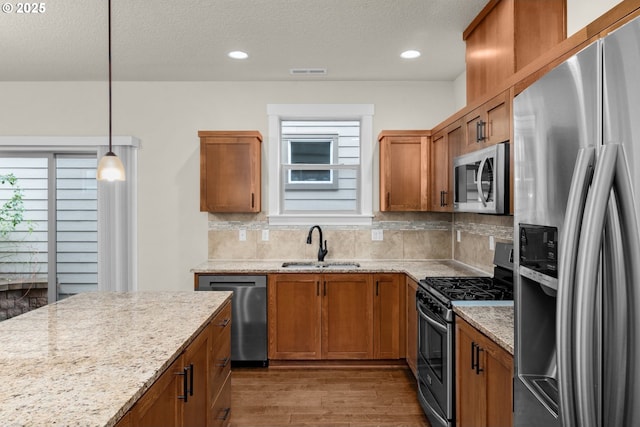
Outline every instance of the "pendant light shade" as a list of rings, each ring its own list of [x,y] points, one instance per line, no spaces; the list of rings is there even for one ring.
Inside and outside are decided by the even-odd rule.
[[[108,84],[109,94],[108,98],[109,108],[109,150],[99,162],[96,176],[97,180],[116,181],[125,181],[125,172],[124,167],[120,159],[112,152],[112,92],[111,61],[111,0],[108,0],[108,59],[109,77]]]
[[[97,180],[116,181],[125,181],[125,172],[124,167],[122,161],[112,152],[110,151],[102,157],[98,165],[97,176]]]

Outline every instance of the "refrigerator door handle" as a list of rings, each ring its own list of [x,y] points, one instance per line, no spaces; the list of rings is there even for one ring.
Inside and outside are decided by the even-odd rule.
[[[640,307],[640,293],[637,288],[640,281],[640,234],[636,209],[634,202],[634,193],[631,175],[623,145],[619,146],[616,167],[616,174],[614,183],[617,194],[620,218],[622,243],[626,276],[626,299],[629,330],[626,335],[628,360],[632,361],[629,365],[629,370],[623,378],[626,382],[624,392],[627,397],[623,425],[640,425],[640,369],[638,368],[640,337],[638,314]]]
[[[596,151],[594,147],[587,147],[579,150],[577,157],[570,188],[565,219],[566,229],[559,250],[559,275],[556,312],[557,319],[556,332],[557,366],[560,414],[563,426],[571,426],[576,425],[576,418],[574,400],[573,377],[573,342],[574,280],[579,234],[587,194],[593,171]]]
[[[578,426],[599,426],[598,418],[599,402],[596,396],[597,372],[596,343],[594,333],[596,326],[595,311],[597,296],[597,282],[602,239],[609,197],[613,184],[618,146],[614,144],[608,144],[603,147],[595,169],[591,190],[587,198],[580,236],[575,283],[579,284],[575,290],[575,315],[574,319],[575,337],[575,360],[575,401]]]
[[[628,377],[628,355],[627,336],[629,331],[628,324],[627,294],[625,284],[627,280],[623,242],[623,233],[620,219],[619,200],[618,194],[615,190],[610,196],[602,250],[602,273],[601,277],[602,293],[601,331],[607,333],[601,333],[602,364],[600,375],[602,379],[602,419],[607,421],[608,425],[625,425],[624,418],[626,384],[624,379]],[[616,177],[619,169],[616,168]]]

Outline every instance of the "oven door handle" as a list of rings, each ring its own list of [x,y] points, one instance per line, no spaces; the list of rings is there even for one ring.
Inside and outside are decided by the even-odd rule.
[[[435,320],[430,317],[422,310],[421,305],[422,304],[418,304],[418,310],[420,317],[421,317],[425,320],[432,326],[443,333],[447,334],[447,326]]]

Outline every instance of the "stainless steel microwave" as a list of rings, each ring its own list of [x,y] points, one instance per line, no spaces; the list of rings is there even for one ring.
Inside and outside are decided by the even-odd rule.
[[[508,206],[508,184],[509,180],[508,149],[508,143],[501,143],[454,158],[453,167],[454,197],[454,212],[471,212],[495,214],[504,214]]]

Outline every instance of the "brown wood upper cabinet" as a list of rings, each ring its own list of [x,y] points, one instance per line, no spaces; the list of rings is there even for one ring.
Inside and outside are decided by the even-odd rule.
[[[200,210],[210,212],[261,212],[261,147],[262,135],[256,131],[199,131],[200,143]]]
[[[274,274],[269,276],[268,301],[269,359],[284,360],[395,359],[404,357],[404,288],[400,287],[400,275],[336,273],[332,274]]]
[[[429,131],[421,130],[404,130],[400,131],[382,131],[378,137],[380,146],[380,211],[426,211],[428,207],[428,196],[427,192],[428,170]]]
[[[467,86],[467,103],[470,103],[495,89],[508,78],[536,58],[566,38],[566,0],[543,0],[529,1],[507,0],[490,0],[485,7],[464,31],[463,38],[466,42]]]
[[[429,211],[442,212],[453,212],[453,190],[452,167],[453,158],[460,154],[464,143],[464,129],[462,120],[456,120],[432,135],[430,147],[430,173],[429,192],[430,196],[429,203]]]
[[[466,128],[466,142],[463,152],[470,152],[492,145],[510,140],[511,118],[511,107],[512,101],[509,91],[505,91],[490,100],[466,115],[464,119]]]
[[[512,388],[513,368],[513,356],[464,320],[456,317],[456,426],[465,426],[487,427],[496,426],[513,426],[512,406],[513,398]]]

